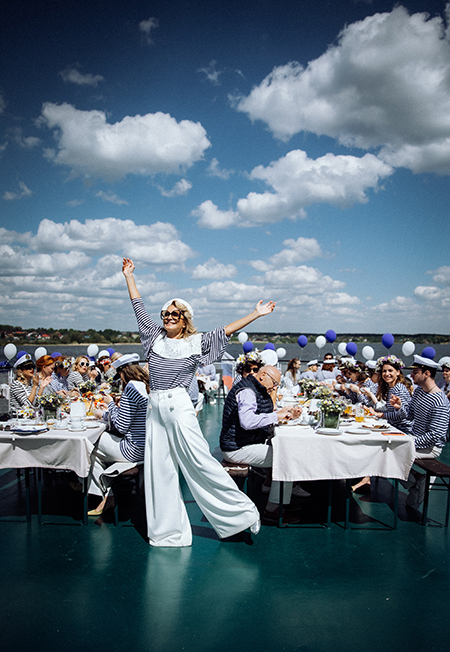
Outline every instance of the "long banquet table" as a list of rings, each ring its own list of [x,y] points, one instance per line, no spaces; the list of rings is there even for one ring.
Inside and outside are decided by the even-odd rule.
[[[348,480],[366,476],[381,477],[395,479],[396,499],[394,528],[396,528],[398,488],[398,480],[406,480],[415,458],[415,449],[413,437],[393,431],[385,432],[369,430],[358,433],[345,432],[346,427],[341,427],[340,434],[321,434],[309,426],[284,425],[276,427],[273,442],[273,459],[272,478],[277,481]],[[329,504],[328,526],[331,519],[331,508]],[[346,509],[346,527],[348,527],[348,509]]]
[[[91,455],[96,443],[106,427],[105,422],[97,421],[94,426],[82,431],[70,431],[66,429],[55,429],[37,434],[18,434],[12,431],[0,430],[0,468],[14,468],[26,470],[27,493],[27,521],[31,520],[29,508],[29,482],[28,473],[30,468],[38,468],[38,479],[42,468],[72,470],[81,478],[85,479],[88,475],[91,464]],[[40,482],[39,481],[38,521],[41,522]],[[83,521],[87,523],[86,509],[84,509]],[[86,491],[83,490],[84,502],[86,502]]]

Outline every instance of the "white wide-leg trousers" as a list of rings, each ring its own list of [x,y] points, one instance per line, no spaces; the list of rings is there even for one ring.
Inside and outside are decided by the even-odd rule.
[[[189,396],[184,388],[177,388],[172,390],[152,391],[147,416],[147,430],[144,467],[146,506],[149,543],[154,546],[167,547],[191,546],[192,534],[179,482],[179,468],[182,473],[194,498],[209,522],[221,538],[228,537],[246,529],[258,520],[259,514],[255,505],[236,485],[218,461],[212,457],[207,443],[202,434]]]
[[[130,462],[122,454],[120,448],[121,437],[117,436],[105,431],[101,436],[100,440],[97,447],[92,454],[91,458],[92,462],[91,469],[88,478],[88,494],[102,496],[109,495],[111,490],[110,487],[105,495],[100,481],[100,476],[106,468],[115,462]]]

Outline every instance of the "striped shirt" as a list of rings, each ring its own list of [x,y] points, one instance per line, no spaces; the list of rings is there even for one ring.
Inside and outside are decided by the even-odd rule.
[[[441,448],[445,446],[450,416],[450,404],[442,391],[434,392],[425,392],[421,387],[417,387],[409,404],[404,406],[402,400],[402,405],[398,412],[403,413],[403,417],[413,421],[412,433],[415,438],[415,445],[416,449],[428,448],[434,446]]]
[[[150,381],[150,390],[165,390],[180,387],[189,388],[198,366],[202,364],[211,364],[223,354],[229,340],[225,333],[225,328],[221,327],[209,332],[193,335],[185,339],[167,338],[164,328],[156,324],[145,309],[142,298],[132,299],[132,303],[136,316],[142,345],[148,362]]]
[[[16,410],[20,409],[24,407],[34,407],[30,401],[28,397],[31,392],[32,388],[32,384],[26,385],[17,379],[13,380],[10,386],[10,408]]]
[[[145,384],[140,381],[132,381],[128,382],[122,395],[120,401],[120,406],[118,406],[112,401],[109,403],[107,412],[103,413],[103,419],[108,425],[108,430],[113,426],[122,436],[120,443],[120,450],[123,456],[130,462],[138,462],[144,460],[144,453],[146,434],[146,419],[148,399]]]
[[[386,405],[384,409],[385,417],[390,424],[395,425],[400,430],[406,433],[411,433],[413,425],[413,418],[410,418],[407,413],[400,410],[396,410],[390,403],[391,396],[397,396],[401,398],[402,406],[406,410],[412,400],[411,394],[403,383],[399,382],[395,385],[396,386],[389,388],[386,399]]]
[[[82,374],[76,371],[72,371],[69,373],[68,380],[68,390],[77,389],[80,384],[88,380],[88,376],[86,374],[82,375]]]
[[[51,392],[54,393],[64,390],[65,391],[69,391],[68,377],[59,376],[56,372],[53,372],[51,381],[47,387],[51,388]]]

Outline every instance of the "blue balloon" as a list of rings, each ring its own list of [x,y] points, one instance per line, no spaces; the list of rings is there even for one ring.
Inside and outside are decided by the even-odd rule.
[[[386,333],[382,336],[381,340],[382,344],[388,349],[391,348],[395,341],[394,336],[390,333]]]
[[[346,350],[349,355],[354,356],[357,352],[357,345],[353,342],[348,342],[346,346]]]
[[[18,352],[16,356],[16,360],[20,359],[22,356],[26,355],[26,351],[22,351]]]
[[[333,343],[336,339],[337,336],[336,335],[335,331],[330,329],[325,333],[325,337],[326,339],[329,343]]]
[[[307,345],[308,341],[307,337],[303,335],[302,335],[298,337],[298,342],[299,346],[303,348]]]
[[[107,350],[110,356],[112,356],[115,352],[116,351],[112,348],[108,348],[105,350]]]
[[[243,345],[243,349],[244,353],[248,353],[253,350],[254,346],[252,342],[250,341],[246,341]]]
[[[421,354],[422,357],[429,359],[434,359],[436,352],[434,348],[432,347],[427,347],[425,348],[424,348]]]
[[[275,350],[275,345],[271,343],[267,343],[264,348],[264,350],[269,350],[267,349],[274,350]]]

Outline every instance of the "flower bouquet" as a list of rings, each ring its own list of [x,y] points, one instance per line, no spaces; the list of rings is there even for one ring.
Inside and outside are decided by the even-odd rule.
[[[318,399],[325,399],[332,398],[333,394],[332,390],[329,386],[325,385],[319,385],[313,390],[312,397]]]
[[[30,406],[26,406],[17,410],[17,418],[22,419],[30,419],[34,418],[35,414],[35,410],[31,407]]]
[[[345,411],[345,404],[342,400],[334,398],[323,398],[320,403],[320,408],[322,417],[321,422],[322,427],[329,428],[338,428],[339,426],[340,415]]]
[[[96,388],[96,384],[95,381],[91,380],[86,380],[88,381],[83,382],[78,385],[78,389],[81,395],[84,396],[90,394],[94,392]]]
[[[54,393],[44,395],[37,398],[37,403],[44,412],[45,419],[50,418],[56,418],[58,408],[60,407],[65,400],[64,396]]]
[[[299,380],[299,385],[302,393],[303,393],[308,397],[306,398],[311,398],[313,395],[315,389],[319,387],[319,385],[317,381],[307,378]]]

